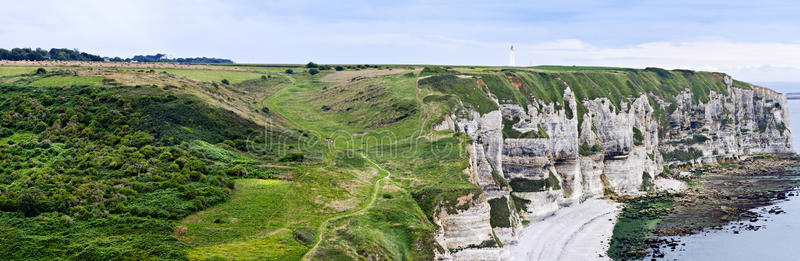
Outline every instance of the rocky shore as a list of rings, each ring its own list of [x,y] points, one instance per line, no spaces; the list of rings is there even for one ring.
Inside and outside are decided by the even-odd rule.
[[[609,253],[616,259],[639,259],[648,255],[656,258],[665,256],[662,251],[679,247],[682,243],[668,237],[692,234],[707,229],[720,230],[726,228],[737,234],[742,230],[757,230],[762,227],[753,224],[768,215],[779,214],[783,211],[779,208],[771,208],[765,214],[754,210],[768,205],[796,194],[795,190],[800,186],[800,155],[764,155],[755,156],[739,162],[700,167],[671,174],[689,184],[689,188],[681,192],[663,193],[634,197],[617,197],[622,202],[627,203],[616,226]],[[736,226],[725,226],[732,224]]]

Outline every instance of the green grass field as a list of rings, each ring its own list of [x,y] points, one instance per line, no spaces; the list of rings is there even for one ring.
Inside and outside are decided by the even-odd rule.
[[[49,76],[51,77],[42,78],[33,82],[29,84],[30,86],[43,87],[58,87],[78,85],[87,85],[85,86],[98,85],[103,81],[103,77],[96,77],[74,76]]]
[[[316,230],[320,223],[327,218],[363,205],[371,190],[374,175],[369,173],[348,171],[330,171],[325,169],[311,168],[298,173],[292,182],[273,180],[245,179],[236,180],[236,192],[231,200],[183,219],[180,223],[188,228],[185,239],[190,245],[189,258],[199,260],[219,255],[235,259],[237,255],[231,256],[223,253],[242,253],[242,249],[269,247],[249,254],[253,259],[274,258],[281,260],[294,260],[303,255],[313,242],[300,242],[292,236],[297,229]],[[291,251],[283,251],[283,249],[295,249]]]
[[[39,67],[19,66],[0,66],[0,77],[5,76],[10,76],[24,74],[32,73]]]
[[[276,258],[280,260],[291,260],[296,259],[303,255],[308,248],[294,239],[292,231],[282,227],[285,221],[290,205],[286,203],[292,184],[288,182],[275,180],[242,179],[236,181],[236,192],[231,200],[227,202],[185,218],[181,223],[189,228],[185,239],[193,247],[189,251],[188,256],[190,260],[205,260],[212,257],[223,257],[233,259],[255,259]]]

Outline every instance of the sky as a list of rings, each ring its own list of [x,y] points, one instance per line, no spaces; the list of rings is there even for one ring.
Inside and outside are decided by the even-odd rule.
[[[57,48],[74,48],[103,56],[131,57],[138,54],[166,53],[172,57],[211,57],[228,58],[240,63],[290,63],[391,64],[507,65],[509,46],[514,44],[516,52],[516,65],[593,65],[641,68],[652,66],[673,69],[689,69],[726,72],[741,80],[757,82],[800,81],[800,2],[786,1],[569,1],[334,1],[295,0],[291,1],[153,1],[149,0],[129,1],[20,1],[0,0],[0,5],[5,10],[0,18],[0,48],[26,47]]]

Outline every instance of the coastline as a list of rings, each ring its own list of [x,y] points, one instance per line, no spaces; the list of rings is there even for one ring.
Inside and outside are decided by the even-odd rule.
[[[741,231],[750,230],[758,230],[762,227],[758,222],[768,218],[769,213],[758,213],[756,209],[772,205],[794,195],[794,191],[800,184],[800,156],[795,154],[791,155],[770,154],[755,156],[742,161],[694,168],[685,179],[689,188],[680,192],[664,192],[629,198],[620,198],[625,205],[620,214],[610,246],[609,254],[613,257],[619,259],[664,258],[666,252],[673,251],[684,244],[680,242],[680,236],[688,236],[712,230],[730,230],[737,234]]]

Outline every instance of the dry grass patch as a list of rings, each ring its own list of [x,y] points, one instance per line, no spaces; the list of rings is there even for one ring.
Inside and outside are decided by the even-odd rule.
[[[397,68],[392,69],[371,69],[355,70],[335,71],[326,75],[321,78],[322,81],[329,82],[347,82],[353,80],[354,78],[361,77],[368,78],[396,74],[412,71],[412,70]],[[415,68],[413,71],[422,70],[419,68]]]

